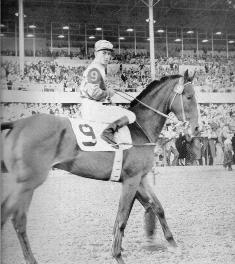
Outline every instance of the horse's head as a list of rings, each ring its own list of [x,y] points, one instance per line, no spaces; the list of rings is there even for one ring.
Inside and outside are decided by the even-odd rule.
[[[174,91],[170,97],[170,99],[169,110],[173,112],[177,117],[179,120],[184,122],[188,121],[190,125],[191,133],[195,135],[198,131],[198,114],[197,103],[196,101],[194,88],[192,82],[194,75],[191,78],[188,73],[187,69],[184,74],[184,76],[180,77],[178,83],[174,86]]]

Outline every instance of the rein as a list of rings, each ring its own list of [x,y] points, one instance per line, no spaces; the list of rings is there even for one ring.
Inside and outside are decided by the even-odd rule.
[[[122,93],[123,93],[128,96],[135,100],[147,108],[160,115],[173,121],[173,119],[167,115],[158,110],[151,107],[139,100],[127,93],[123,91],[120,92]],[[115,93],[119,95],[121,97],[122,97],[130,102],[132,101],[128,98],[127,98],[119,93],[119,92],[115,91]]]
[[[185,113],[183,102],[183,98],[182,94],[185,86],[189,84],[191,84],[191,82],[187,82],[187,83],[180,85],[179,83],[176,88],[177,89],[174,89],[175,94],[174,95],[170,104],[169,110],[170,109],[171,111],[171,107],[177,95],[181,96],[180,97],[181,105],[183,120],[184,124],[186,122],[186,118]],[[171,118],[171,117],[152,107],[146,104],[139,100],[127,93],[123,91],[121,93],[122,93],[130,97],[138,102],[147,108],[160,115],[172,121],[176,121],[175,120]],[[130,102],[132,101],[128,98],[120,94],[120,93],[121,92],[114,91],[116,94]]]
[[[181,96],[180,97],[181,106],[182,112],[183,122],[186,123],[186,119],[184,107],[183,102],[183,98],[182,94],[185,86],[189,84],[191,84],[191,82],[186,82],[188,83],[182,84],[178,83],[174,89],[175,94],[174,95],[171,101],[169,108],[171,111],[171,107],[177,95]],[[123,91],[121,93],[125,94],[126,95],[140,103],[142,105],[156,113],[172,121],[176,121],[171,118],[171,117],[152,107],[146,104],[127,93]],[[148,145],[150,146],[154,146],[156,145],[153,141],[149,136],[148,134],[143,128],[137,121],[135,121],[136,123],[140,128],[143,132],[146,137],[149,141],[149,143],[141,144],[129,144],[128,142],[128,145],[137,146],[144,146]],[[128,98],[119,93],[121,92],[114,91],[116,94],[130,102],[133,101]]]

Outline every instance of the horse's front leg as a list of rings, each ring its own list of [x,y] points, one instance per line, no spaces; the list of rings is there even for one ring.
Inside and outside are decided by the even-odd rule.
[[[129,178],[125,180],[122,184],[122,191],[119,203],[118,213],[117,214],[113,232],[113,236],[112,255],[119,264],[125,264],[121,254],[122,249],[121,244],[122,246],[122,237],[124,236],[124,232],[133,204],[137,189],[139,185],[140,180],[140,176],[134,176],[136,177]]]
[[[146,211],[146,215],[145,219],[146,223],[145,228],[146,226],[146,232],[149,239],[149,240],[153,240],[154,238],[155,224],[156,226],[155,220],[153,214],[158,217],[159,220],[165,237],[168,242],[169,242],[171,246],[176,246],[176,243],[171,232],[166,220],[164,210],[160,202],[153,191],[150,185],[149,185],[146,177],[145,176],[142,180],[140,185],[136,194],[136,197],[139,201],[144,207]]]

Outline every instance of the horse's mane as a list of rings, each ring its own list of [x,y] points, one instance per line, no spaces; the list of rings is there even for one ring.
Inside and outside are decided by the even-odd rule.
[[[138,102],[136,99],[140,100],[142,99],[150,92],[154,89],[156,89],[156,91],[160,90],[161,86],[161,84],[168,80],[171,80],[182,77],[180,76],[182,75],[168,75],[170,76],[165,76],[163,77],[159,80],[155,80],[150,83],[134,100],[130,103],[130,107],[134,107]]]

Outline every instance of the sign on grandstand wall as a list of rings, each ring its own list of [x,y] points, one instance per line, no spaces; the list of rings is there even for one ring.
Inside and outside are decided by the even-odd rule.
[[[5,38],[1,38],[1,50],[4,51],[15,51],[15,38],[9,37],[3,37]],[[46,50],[47,48],[46,39],[44,38],[38,38],[38,37],[34,39],[35,41],[36,49],[39,50]],[[30,50],[32,51],[33,49],[33,38],[29,38],[25,37],[24,40],[24,45],[25,51]]]
[[[40,61],[46,62],[51,61],[53,61],[53,58],[51,57],[31,57],[25,56],[24,60],[26,64],[27,63],[34,63]],[[1,60],[3,63],[8,62],[10,62],[14,64],[15,63],[19,63],[19,57],[11,56],[3,56],[2,55]]]
[[[39,61],[48,62],[52,61],[57,62],[58,65],[71,66],[87,66],[90,62],[90,60],[86,60],[77,58],[78,57],[73,57],[72,59],[68,57],[60,57],[56,58],[50,57],[27,57],[27,55],[24,59],[26,64],[29,63],[35,63]],[[1,59],[3,63],[11,62],[12,63],[19,63],[19,57],[11,56],[2,56]]]
[[[64,66],[70,67],[69,66],[75,67],[82,66],[83,66],[87,67],[90,62],[91,62],[90,60],[86,60],[82,59],[82,60],[78,58],[72,58],[72,59],[68,57],[59,57],[53,60],[59,65]]]
[[[80,103],[81,99],[78,92],[32,92],[8,90],[3,90],[1,93],[1,100],[0,102],[5,103],[17,102],[22,103]],[[196,95],[198,103],[218,103],[216,104],[225,103],[235,103],[235,93],[204,93],[196,92]],[[128,103],[130,102],[116,95],[115,95],[112,101],[115,103]],[[134,98],[139,94],[134,92],[130,93]]]

